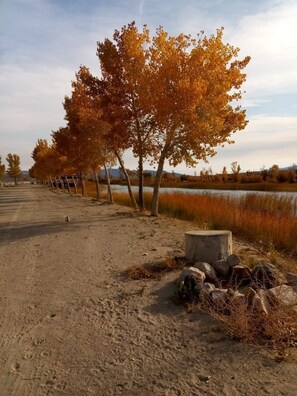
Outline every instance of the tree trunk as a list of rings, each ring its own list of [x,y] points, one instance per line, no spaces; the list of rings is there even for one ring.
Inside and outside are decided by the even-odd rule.
[[[112,204],[114,204],[114,200],[113,199],[111,187],[110,180],[109,172],[105,164],[104,163],[104,167],[106,175],[107,180],[108,194],[108,201]]]
[[[65,176],[66,183],[67,185],[68,193],[71,194],[71,191],[69,183],[67,176]]]
[[[51,188],[54,188],[54,185],[51,177],[49,178],[50,182]]]
[[[61,188],[64,192],[64,183],[60,176],[58,177],[61,187]]]
[[[144,211],[145,210],[143,192],[143,158],[141,154],[139,157],[138,166],[138,170],[139,188],[139,205],[140,211]]]
[[[72,174],[72,179],[75,189],[75,194],[77,194],[77,182],[73,175]]]
[[[124,163],[120,155],[115,150],[115,154],[120,164],[121,168],[122,169],[126,180],[128,191],[132,205],[135,209],[138,209],[138,206],[133,193],[132,191],[130,179],[126,169],[124,165]]]
[[[98,172],[96,171],[94,171],[94,174],[96,186],[96,198],[99,202],[100,196],[100,185],[98,176]]]
[[[84,176],[82,172],[80,172],[81,184],[82,192],[82,196],[85,196],[83,197],[87,196],[87,194],[86,189]]]
[[[164,149],[161,154],[160,159],[158,165],[157,171],[154,184],[154,188],[153,195],[151,211],[151,216],[158,216],[159,200],[159,195],[160,187],[163,171],[166,154]]]
[[[219,260],[226,260],[228,256],[232,254],[232,232],[225,230],[221,231],[213,230],[193,230],[185,233],[185,256],[188,261],[193,262],[199,261],[202,262],[206,262],[211,264]]]

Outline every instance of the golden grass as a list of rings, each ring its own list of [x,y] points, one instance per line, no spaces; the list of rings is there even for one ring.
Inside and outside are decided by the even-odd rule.
[[[243,238],[259,246],[264,249],[275,250],[286,254],[295,257],[297,256],[297,198],[287,195],[249,193],[240,197],[234,197],[204,193],[200,194],[178,193],[161,193],[159,201],[159,213],[167,216],[190,221],[199,227],[207,229],[228,229],[236,236]],[[122,205],[130,206],[130,200],[127,193],[113,193],[115,202]],[[86,182],[87,192],[89,197],[96,197],[96,190],[94,182]],[[145,193],[144,196],[145,203],[147,208],[151,206],[152,193]],[[101,186],[100,199],[107,199],[106,186]],[[80,188],[77,193],[81,193]]]
[[[147,263],[143,265],[139,266],[135,266],[128,268],[125,272],[127,276],[131,279],[135,280],[146,279],[159,279],[166,273],[178,269],[182,270],[185,264],[182,259],[174,258],[170,258],[168,257],[164,260],[152,263]]]
[[[296,313],[297,299],[290,306],[275,301],[266,314],[252,310],[247,300],[229,299],[221,310],[216,308],[213,304],[210,297],[205,296],[198,308],[207,313],[222,325],[227,332],[232,338],[244,341],[250,343],[267,344],[277,348],[281,346],[292,347],[297,347],[297,317]]]
[[[167,193],[161,193],[159,203],[159,212],[168,216],[185,220],[191,221],[199,227],[209,229],[228,229],[235,235],[257,244],[264,248],[274,249],[293,256],[297,256],[297,200],[290,196],[280,196],[276,194],[267,195],[255,194],[248,194],[240,198],[236,198],[222,195],[201,194]],[[128,195],[124,193],[118,193],[113,195],[117,204],[130,205],[130,201]],[[145,193],[145,201],[148,208],[151,202],[151,194]]]

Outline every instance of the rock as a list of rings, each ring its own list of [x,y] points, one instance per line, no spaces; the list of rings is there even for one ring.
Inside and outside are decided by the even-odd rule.
[[[262,288],[269,289],[279,285],[285,283],[286,280],[284,276],[273,264],[264,262],[255,266],[253,270],[251,275],[252,281],[254,288]]]
[[[210,292],[216,289],[215,285],[214,285],[210,283],[197,283],[194,290],[195,290],[195,292],[201,301],[204,301],[209,300]]]
[[[202,283],[197,283],[194,288],[195,294],[198,294],[196,295],[200,296],[200,294],[204,292],[204,284]]]
[[[237,306],[246,304],[246,298],[244,294],[242,293],[236,292],[232,297],[230,300],[230,305],[233,306]]]
[[[214,290],[216,289],[215,285],[211,283],[209,283],[207,282],[203,284],[204,288],[204,290],[208,291],[209,293]]]
[[[211,376],[207,376],[199,374],[198,377],[198,379],[202,382],[208,383],[211,378]]]
[[[287,273],[286,276],[286,284],[291,285],[297,286],[297,274],[291,273]]]
[[[216,273],[214,269],[210,264],[203,262],[197,262],[194,264],[194,268],[198,268],[201,271],[206,275],[206,280],[207,280],[213,283],[217,283],[218,281]]]
[[[66,222],[70,222],[71,220],[69,216],[66,216],[65,220]]]
[[[257,294],[257,293],[253,288],[249,287],[247,287],[244,291],[244,293],[243,291],[246,300],[249,306],[253,305],[252,304],[253,299],[254,299]]]
[[[263,298],[257,294],[256,294],[253,299],[252,301],[251,308],[250,308],[253,313],[261,315],[268,316],[268,307]]]
[[[212,266],[218,275],[223,276],[221,277],[225,277],[227,276],[230,269],[230,267],[226,260],[218,260],[213,263]]]
[[[297,293],[292,286],[285,285],[282,285],[266,290],[266,295],[271,302],[273,303],[277,303],[285,307],[290,308],[294,311],[297,312]]]
[[[180,283],[185,280],[185,277],[189,275],[194,275],[199,283],[203,283],[206,277],[206,275],[201,271],[197,268],[192,267],[188,268],[184,268],[180,276]]]
[[[203,283],[205,279],[205,274],[198,269],[193,267],[189,267],[191,268],[184,268],[180,276],[180,287],[179,289],[180,293],[191,298],[196,297],[194,298],[198,298],[200,294],[200,289],[201,289],[198,285]]]
[[[235,254],[232,254],[228,256],[226,262],[227,260],[228,265],[231,267],[237,266],[240,265],[240,258],[239,256]]]
[[[192,274],[188,274],[190,275],[186,275],[183,282],[183,292],[190,297],[199,297],[199,292],[196,287],[199,283],[196,276]]]
[[[240,265],[235,265],[232,269],[232,273],[230,279],[230,283],[236,287],[237,287],[244,284],[246,285],[247,284],[250,282],[251,275],[251,271],[248,267]]]
[[[261,289],[260,289],[253,298],[251,305],[251,311],[260,315],[268,316],[269,309],[269,305],[265,292],[265,290]]]
[[[214,289],[210,294],[211,299],[214,307],[216,310],[223,311],[226,309],[227,305],[227,299],[228,301],[227,293],[227,289]]]

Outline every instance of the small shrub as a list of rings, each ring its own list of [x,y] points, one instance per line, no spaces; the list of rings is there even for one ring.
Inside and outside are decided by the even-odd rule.
[[[131,279],[135,280],[146,279],[159,279],[166,273],[175,270],[184,268],[185,263],[183,259],[178,257],[173,258],[167,257],[164,261],[160,261],[152,263],[147,263],[143,265],[139,266],[135,266],[128,268],[125,272],[127,276]]]
[[[297,313],[296,315],[297,299],[290,305],[274,301],[273,304],[270,300],[270,308],[267,313],[257,311],[251,308],[250,302],[246,299],[229,298],[224,305],[219,308],[214,305],[209,296],[205,296],[200,303],[200,309],[207,313],[222,325],[230,336],[235,339],[244,341],[250,343],[266,344],[276,348],[285,347],[297,347]]]

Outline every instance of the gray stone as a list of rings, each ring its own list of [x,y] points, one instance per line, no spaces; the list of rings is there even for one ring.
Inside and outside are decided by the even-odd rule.
[[[215,285],[214,285],[210,283],[197,283],[194,289],[196,295],[199,297],[200,301],[204,301],[205,303],[208,299],[209,301],[210,292],[213,290],[215,290]]]
[[[231,267],[237,266],[240,265],[240,258],[239,256],[235,254],[232,254],[228,256],[226,262],[227,260],[228,265]]]
[[[261,298],[261,296],[257,294],[253,298],[251,306],[251,311],[256,314],[261,315],[268,316],[268,307],[265,301],[265,299]]]
[[[258,288],[263,288],[268,289],[282,284],[286,282],[284,275],[272,264],[268,262],[257,264],[254,268],[251,275],[253,287]]]
[[[201,271],[197,268],[192,267],[188,268],[184,268],[181,273],[179,281],[180,283],[184,281],[186,276],[190,275],[194,275],[197,280],[198,283],[203,283],[206,277],[206,275]]]
[[[216,260],[212,265],[212,266],[215,270],[218,275],[225,277],[227,276],[230,269],[230,267],[226,260]]]
[[[212,283],[217,283],[218,281],[216,273],[214,269],[210,264],[203,262],[197,262],[194,264],[194,268],[198,268],[201,271],[206,275],[206,280]]]
[[[184,294],[191,298],[197,298],[199,295],[199,291],[198,293],[197,287],[199,284],[199,283],[196,276],[192,274],[188,275],[186,275],[183,282],[183,294]]]
[[[286,276],[286,283],[289,285],[295,285],[293,286],[297,285],[297,274],[291,273],[287,273]]]
[[[232,269],[232,275],[231,273],[230,283],[236,286],[235,287],[239,286],[245,279],[248,283],[251,275],[251,272],[249,268],[245,266],[239,265],[235,265]]]
[[[249,306],[253,305],[252,304],[253,299],[254,299],[257,294],[257,293],[253,288],[249,287],[248,286],[245,290],[244,288],[244,293],[243,291],[246,300]]]
[[[281,285],[270,289],[266,291],[266,294],[269,300],[273,303],[277,303],[283,306],[291,309],[296,312],[297,312],[297,293],[292,286],[285,285]]]
[[[227,308],[228,297],[227,294],[227,289],[214,289],[210,294],[213,305],[216,310],[223,311]]]
[[[204,290],[208,291],[209,292],[210,292],[216,289],[215,285],[211,283],[206,282],[206,283],[203,284],[204,288]]]
[[[230,299],[230,303],[231,307],[233,306],[237,306],[246,304],[246,298],[244,294],[239,292],[236,292]]]
[[[198,295],[202,292],[204,291],[204,284],[202,283],[197,283],[194,288],[195,293],[199,294]]]

